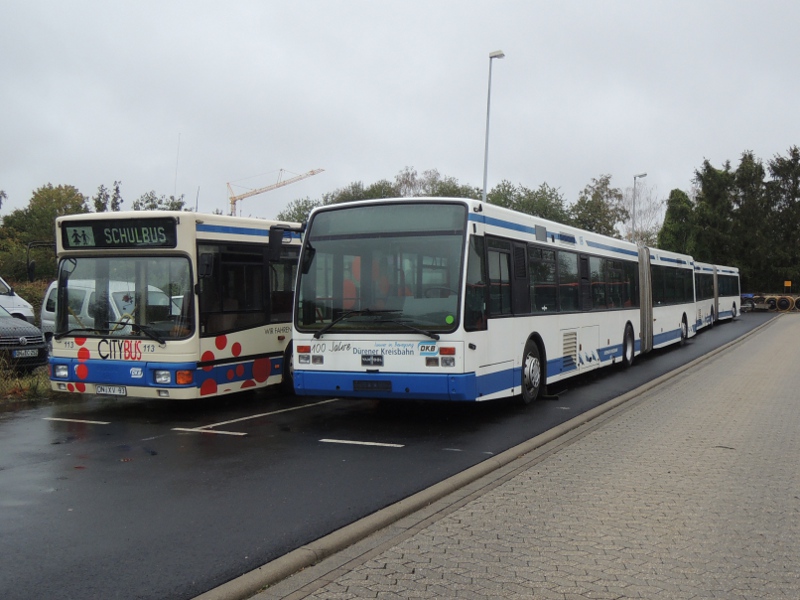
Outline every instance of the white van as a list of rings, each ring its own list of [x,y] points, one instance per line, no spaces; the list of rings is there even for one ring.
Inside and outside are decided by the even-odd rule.
[[[70,280],[68,291],[69,329],[94,327],[95,291],[95,282],[91,280]],[[111,281],[111,295],[113,300],[110,304],[114,321],[119,321],[132,313],[134,309],[134,300],[129,292],[131,284],[119,281]],[[55,281],[50,284],[45,294],[41,309],[41,329],[45,336],[46,342],[50,342],[55,331],[56,318],[57,282]],[[180,314],[180,309],[162,291],[154,286],[149,286],[150,304],[147,309],[162,307],[165,319],[171,314]],[[123,328],[118,331],[125,334],[129,329]]]
[[[34,323],[35,319],[32,305],[16,293],[13,288],[4,280],[0,277],[0,305],[4,308],[13,316],[24,320],[32,324]]]

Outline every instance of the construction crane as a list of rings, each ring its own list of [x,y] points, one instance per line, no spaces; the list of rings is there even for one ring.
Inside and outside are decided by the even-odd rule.
[[[288,172],[283,169],[279,169],[278,183],[252,190],[235,196],[230,181],[227,185],[229,193],[230,207],[230,215],[236,215],[236,203],[240,200],[285,186],[312,176],[324,171],[324,169],[314,169],[306,173],[282,180],[283,175]]]

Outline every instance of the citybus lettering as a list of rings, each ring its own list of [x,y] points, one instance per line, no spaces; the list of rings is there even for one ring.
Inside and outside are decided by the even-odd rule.
[[[98,344],[98,353],[103,360],[142,360],[142,342],[137,340],[117,340],[101,339]]]

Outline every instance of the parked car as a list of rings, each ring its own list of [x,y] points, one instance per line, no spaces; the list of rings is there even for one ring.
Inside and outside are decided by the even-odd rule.
[[[33,325],[24,320],[13,316],[5,309],[0,306],[0,368],[14,370],[18,372],[29,372],[36,368],[47,364],[48,358],[48,352],[43,333]]]
[[[15,317],[25,320],[29,323],[34,323],[35,318],[32,305],[16,293],[13,287],[0,277],[0,307],[6,309],[9,313]]]
[[[69,309],[68,328],[90,328],[94,326],[94,320],[96,304],[95,282],[90,280],[70,280],[67,304]],[[41,328],[49,347],[52,347],[52,338],[56,327],[57,282],[53,281],[45,293],[41,308],[40,318]],[[133,297],[130,292],[132,284],[120,281],[111,281],[111,293],[113,301],[110,305],[112,321],[120,321],[126,313],[134,313]],[[180,315],[180,305],[155,286],[149,286],[150,308],[160,308],[166,318],[170,315]]]

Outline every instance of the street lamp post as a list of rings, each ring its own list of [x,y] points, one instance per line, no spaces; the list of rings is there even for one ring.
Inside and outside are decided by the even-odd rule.
[[[636,230],[635,226],[636,208],[636,185],[637,179],[646,177],[648,173],[642,173],[640,174],[634,175],[633,193],[632,204],[632,241],[636,242]]]
[[[489,73],[488,84],[487,107],[485,142],[484,173],[483,174],[483,187],[482,200],[486,203],[487,193],[488,152],[489,144],[489,128],[490,110],[491,90],[492,68],[492,59],[502,59],[506,55],[500,50],[489,53]]]

